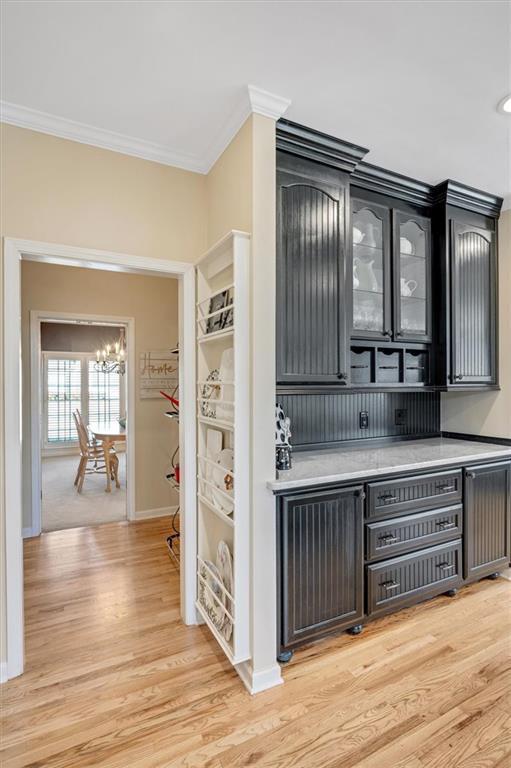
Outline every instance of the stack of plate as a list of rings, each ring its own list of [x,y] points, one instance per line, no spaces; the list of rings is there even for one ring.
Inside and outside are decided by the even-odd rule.
[[[199,580],[199,600],[213,624],[222,634],[226,640],[230,640],[233,627],[231,620],[225,611],[232,616],[233,608],[231,599],[227,596],[222,587],[232,596],[233,586],[233,566],[231,552],[226,542],[222,540],[218,544],[216,560],[216,564],[206,559],[200,569],[201,580]]]

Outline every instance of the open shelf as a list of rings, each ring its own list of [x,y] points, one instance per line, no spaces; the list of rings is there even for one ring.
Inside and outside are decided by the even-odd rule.
[[[250,337],[249,318],[249,271],[250,237],[245,233],[231,232],[209,251],[197,265],[197,414],[198,436],[197,465],[197,611],[232,664],[250,659],[249,616],[250,513],[249,496],[249,351],[246,340]],[[231,449],[233,454],[224,463],[219,451]],[[207,561],[217,566],[220,578],[208,567]],[[227,590],[222,578],[233,588]],[[203,415],[200,409],[207,409],[209,415]],[[228,623],[222,624],[222,611]],[[209,604],[209,608],[201,602],[201,597]]]

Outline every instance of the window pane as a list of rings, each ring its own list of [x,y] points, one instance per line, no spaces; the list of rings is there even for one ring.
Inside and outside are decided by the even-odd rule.
[[[65,359],[47,359],[47,443],[77,442],[77,433],[72,415],[73,409],[81,409],[81,365],[79,360]]]
[[[95,370],[95,365],[94,361],[88,361],[89,411],[89,423],[116,420],[120,417],[120,375],[117,373],[106,373]]]

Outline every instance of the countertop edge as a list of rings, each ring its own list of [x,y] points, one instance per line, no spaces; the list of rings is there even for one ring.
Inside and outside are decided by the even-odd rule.
[[[460,456],[449,458],[436,459],[389,467],[374,469],[364,469],[357,471],[318,476],[286,481],[285,479],[268,481],[267,488],[273,492],[277,492],[289,490],[295,490],[351,480],[371,479],[380,476],[405,472],[426,470],[431,468],[451,466],[462,466],[469,465],[482,460],[501,459],[511,458],[511,447],[502,446],[502,450],[494,449],[490,451],[484,449],[479,453],[469,456]]]

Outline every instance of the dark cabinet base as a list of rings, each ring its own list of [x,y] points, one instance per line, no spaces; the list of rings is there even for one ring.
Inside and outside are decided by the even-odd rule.
[[[455,597],[461,586],[486,578],[496,579],[511,562],[511,462],[505,461],[444,471],[332,489],[297,492],[280,497],[277,528],[279,547],[279,663],[290,661],[294,648],[342,631],[358,636],[367,622],[440,595]]]

